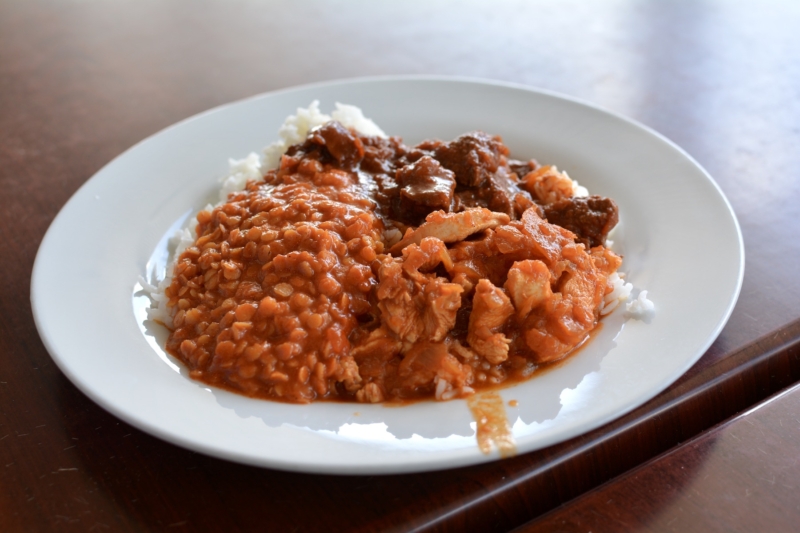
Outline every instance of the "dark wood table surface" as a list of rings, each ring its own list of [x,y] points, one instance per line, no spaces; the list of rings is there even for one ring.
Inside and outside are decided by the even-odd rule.
[[[800,381],[800,203],[800,4],[789,2],[666,1],[394,2],[312,2],[204,1],[0,0],[0,435],[0,531],[506,531],[521,526],[529,530],[596,531],[700,531],[731,503],[780,513],[773,532],[800,522],[797,500],[786,496],[800,484],[796,462],[800,455],[797,433],[780,434],[780,423],[797,422],[797,391],[785,394],[778,402],[786,416],[757,416],[765,434],[778,435],[765,443],[751,430],[746,443],[726,456],[733,466],[753,463],[752,476],[778,468],[780,456],[796,461],[774,485],[753,482],[753,491],[729,491],[730,502],[706,498],[692,508],[696,521],[674,502],[687,502],[702,475],[709,490],[748,480],[729,473],[710,453],[688,454],[684,441],[721,451],[754,412],[721,428],[709,429]],[[636,411],[595,431],[550,448],[490,464],[433,473],[360,477],[294,474],[239,465],[184,450],[126,425],[90,401],[57,369],[36,333],[29,302],[30,273],[37,248],[49,224],[70,196],[101,167],[132,144],[177,121],[214,106],[262,92],[315,81],[382,74],[431,74],[469,76],[523,83],[584,99],[642,122],[677,142],[713,175],[733,205],[743,230],[747,259],[743,291],[729,322],[703,358],[670,388]],[[760,530],[756,514],[739,513],[742,531]],[[658,489],[666,478],[672,483],[669,491]],[[587,522],[565,516],[595,516]]]
[[[548,533],[556,531],[655,532],[704,532],[735,533],[797,531],[800,502],[797,492],[800,475],[800,457],[797,452],[800,439],[800,385],[794,385],[739,416],[710,430],[636,469],[515,530],[514,533]]]

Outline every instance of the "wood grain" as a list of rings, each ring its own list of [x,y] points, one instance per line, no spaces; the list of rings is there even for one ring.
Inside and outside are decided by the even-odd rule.
[[[796,493],[800,470],[796,444],[800,439],[800,386],[795,385],[734,419],[708,431],[664,455],[532,522],[513,531],[520,533],[567,531],[642,532],[712,532],[795,531],[800,519],[800,504]]]
[[[8,0],[0,2],[0,303],[0,528],[4,531],[309,531],[510,530],[641,464],[800,379],[800,301],[798,221],[800,217],[800,97],[800,4],[773,1],[760,3],[609,1],[402,2],[188,1]],[[47,227],[70,196],[102,166],[131,145],[174,122],[211,107],[265,91],[334,78],[369,75],[418,73],[482,77],[528,84],[584,99],[643,122],[676,142],[708,170],[731,201],[743,230],[747,259],[743,292],[727,326],[706,354],[682,379],[648,404],[605,427],[557,446],[497,463],[430,474],[364,477],[300,475],[248,467],[206,457],[165,443],[117,420],[82,395],[54,365],[37,335],[29,303],[30,274],[35,254]]]

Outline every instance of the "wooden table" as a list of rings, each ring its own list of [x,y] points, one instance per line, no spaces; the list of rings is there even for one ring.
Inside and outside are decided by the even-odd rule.
[[[537,517],[564,505],[541,521],[587,509],[585,499],[569,501],[634,468],[639,485],[618,481],[611,484],[615,500],[623,502],[659,482],[658,472],[677,474],[678,462],[651,459],[800,380],[800,241],[794,232],[800,230],[800,7],[792,3],[656,2],[621,0],[606,2],[556,1],[472,3],[452,2],[207,2],[2,0],[0,6],[0,251],[0,531],[381,531],[385,530],[504,531],[525,524],[534,531]],[[738,215],[746,245],[747,263],[743,291],[727,327],[701,360],[671,388],[620,420],[565,443],[497,463],[428,474],[364,477],[300,475],[243,466],[193,453],[156,439],[112,417],[78,391],[54,365],[37,335],[29,304],[30,271],[41,238],[62,205],[99,168],[132,144],[180,119],[225,102],[297,84],[353,76],[411,73],[459,75],[511,81],[562,92],[625,114],[665,134],[693,155],[719,182]],[[682,521],[675,507],[656,501],[639,509],[659,519],[633,522],[628,530],[667,531]],[[800,523],[800,510],[772,491],[732,496],[788,515],[782,525]],[[764,457],[748,452],[742,458],[768,468],[774,454],[799,457],[797,439],[772,442]],[[598,514],[592,530],[613,529],[614,514]],[[667,498],[683,498],[692,485],[682,483]],[[571,522],[563,530],[587,530],[585,523]],[[707,501],[705,513],[712,516],[720,502]],[[796,468],[785,483],[798,484]],[[710,458],[698,455],[696,471]],[[774,429],[774,417],[762,421]]]
[[[640,531],[713,532],[796,531],[800,502],[797,495],[797,483],[800,478],[800,464],[796,444],[800,439],[800,385],[795,385],[732,420],[710,430],[654,460],[517,529],[514,533],[547,533],[555,531],[586,531],[622,532]]]

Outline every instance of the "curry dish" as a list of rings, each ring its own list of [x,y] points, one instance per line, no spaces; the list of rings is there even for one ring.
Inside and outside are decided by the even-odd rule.
[[[598,322],[609,279],[622,259],[604,246],[607,234],[619,220],[614,201],[596,196],[576,196],[573,181],[553,167],[513,160],[501,139],[481,132],[467,133],[450,142],[427,141],[410,148],[398,138],[362,136],[334,121],[311,131],[305,142],[289,147],[278,168],[229,196],[226,204],[198,213],[197,240],[178,257],[171,284],[165,289],[173,324],[166,348],[188,366],[192,378],[250,396],[295,402],[331,399],[364,402],[394,401],[428,397],[444,400],[531,375],[537,366],[563,358],[583,342]]]

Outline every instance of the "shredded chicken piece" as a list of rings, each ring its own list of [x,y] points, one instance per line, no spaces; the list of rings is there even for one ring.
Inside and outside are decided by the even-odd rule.
[[[467,340],[472,349],[492,364],[499,364],[508,358],[510,339],[498,331],[514,313],[514,308],[509,299],[502,289],[495,286],[488,280],[483,279],[478,282],[473,299],[473,308],[470,315]]]
[[[525,175],[522,180],[522,187],[535,197],[543,204],[551,204],[564,199],[571,198],[574,194],[574,186],[573,182],[566,174],[559,171],[555,166],[547,165],[532,171]]]
[[[390,249],[391,253],[396,254],[409,245],[420,243],[425,237],[435,237],[446,243],[451,243],[463,240],[475,233],[507,223],[511,220],[507,214],[493,212],[485,208],[472,208],[458,213],[446,213],[440,210],[430,213],[423,224],[414,230],[409,229],[401,240]]]
[[[350,356],[346,356],[341,358],[336,377],[338,381],[342,382],[344,385],[346,390],[353,392],[357,391],[361,387],[362,379],[360,375],[358,366],[354,359]]]
[[[558,226],[547,223],[543,218],[538,215],[534,209],[528,209],[521,218],[523,232],[527,238],[525,240],[526,247],[536,255],[540,255],[552,270],[561,257],[564,248],[574,244],[575,235],[567,230]]]
[[[602,246],[598,246],[591,249],[589,252],[593,262],[596,268],[605,275],[609,276],[618,270],[622,262],[622,258],[611,250]]]
[[[606,276],[595,267],[595,263],[589,255],[581,246],[572,244],[565,247],[563,251],[563,257],[569,262],[569,266],[560,281],[560,292],[565,298],[569,298],[576,302],[575,316],[581,323],[588,324],[593,327],[597,317],[596,313],[599,309],[606,287]]]
[[[508,274],[508,278],[504,287],[511,297],[518,317],[523,318],[528,316],[533,309],[537,307],[551,297],[553,293],[550,284],[550,271],[542,261],[536,260],[525,260],[514,263]]]
[[[376,357],[384,360],[388,360],[400,353],[402,347],[402,343],[392,332],[381,326],[373,331],[357,345],[350,350],[350,355],[358,362],[368,357]]]
[[[478,240],[462,241],[453,245],[448,251],[453,263],[452,268],[448,268],[452,281],[461,285],[467,294],[471,292],[480,279],[497,280],[505,276],[507,270],[506,261],[500,257],[494,243],[494,230],[484,230],[485,236]]]
[[[531,238],[537,249],[543,253],[552,273],[556,270],[556,283],[559,289],[534,308],[525,320],[525,340],[528,347],[535,353],[537,363],[557,360],[584,341],[589,332],[595,326],[606,287],[606,274],[595,266],[595,261],[585,250],[583,245],[572,242],[567,231],[548,223],[530,210],[523,215],[523,230]]]
[[[357,342],[349,353],[358,364],[363,386],[356,394],[356,401],[373,403],[383,401],[387,398],[386,378],[388,369],[392,368],[396,363],[396,359],[402,348],[402,344],[395,334],[383,326],[381,326],[374,330],[366,337]]]
[[[398,370],[398,375],[403,382],[403,386],[411,389],[432,384],[435,378],[445,381],[452,387],[461,387],[472,382],[471,366],[461,364],[456,357],[449,352],[447,343],[439,342],[418,342],[404,356]],[[442,385],[442,392],[447,389],[447,385]]]
[[[456,339],[451,342],[450,346],[451,352],[460,357],[462,360],[467,361],[475,360],[481,357],[468,347],[463,345]]]
[[[420,245],[412,244],[404,251],[403,259],[393,258],[388,259],[381,266],[379,272],[380,281],[376,294],[383,324],[404,342],[412,343],[423,340],[442,341],[455,324],[456,314],[461,304],[462,285],[450,282],[447,278],[418,272],[416,265],[432,268],[438,265],[445,256],[449,262],[444,245],[436,239],[427,240]],[[402,259],[409,260],[409,265]]]
[[[356,392],[356,400],[363,403],[378,403],[384,401],[385,397],[382,388],[376,383],[371,382],[364,385],[364,387]]]
[[[449,273],[453,268],[453,262],[444,243],[440,239],[433,237],[426,237],[420,242],[418,246],[407,246],[403,251],[403,268],[406,274],[411,278],[416,280],[420,280],[424,278],[424,274],[420,274],[419,270],[431,270],[441,263]]]

